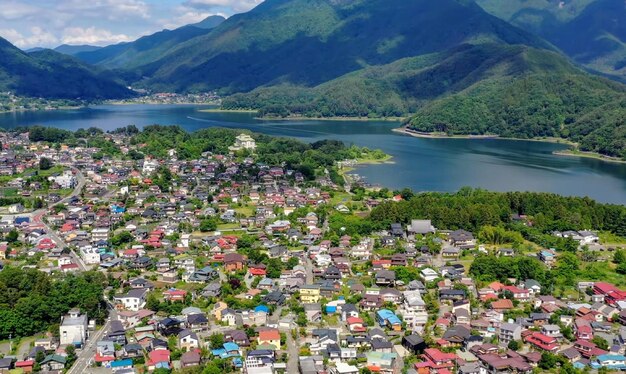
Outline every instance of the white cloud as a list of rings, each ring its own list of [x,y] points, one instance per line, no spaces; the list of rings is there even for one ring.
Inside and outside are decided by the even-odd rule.
[[[81,44],[98,45],[102,46],[112,44],[129,41],[133,39],[126,34],[114,34],[108,30],[95,28],[95,27],[84,28],[76,27],[65,28],[61,39],[64,44],[68,44],[77,45]]]
[[[38,46],[55,44],[59,41],[55,36],[39,27],[34,26],[30,30],[30,34],[26,35],[23,34],[14,29],[0,29],[0,35],[5,38],[18,47],[26,49]]]
[[[2,1],[0,8],[0,18],[7,20],[15,20],[30,16],[36,15],[40,10],[38,7],[30,5],[26,3],[15,1],[9,0],[11,1]]]
[[[210,8],[208,9],[219,7],[225,8],[229,8],[236,12],[242,12],[247,11],[253,8],[263,2],[263,0],[188,0],[183,4],[189,7],[196,8]]]
[[[63,1],[59,1],[56,7],[57,11],[84,17],[91,17],[106,18],[111,20],[124,19],[139,17],[146,19],[150,17],[150,8],[145,2],[138,0],[93,0],[89,1],[81,0],[67,0]]]

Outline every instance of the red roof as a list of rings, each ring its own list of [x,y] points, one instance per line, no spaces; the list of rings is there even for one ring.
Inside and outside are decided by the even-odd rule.
[[[274,329],[267,329],[269,330],[264,330],[259,332],[259,340],[261,341],[280,340],[280,333],[278,330]]]
[[[15,363],[15,367],[17,368],[30,367],[34,366],[35,362],[34,360],[26,360],[24,361],[18,361]]]
[[[453,361],[457,358],[456,354],[452,353],[445,353],[435,348],[427,348],[424,352],[425,356],[426,356],[430,359],[436,363],[441,363],[446,362]]]
[[[492,310],[493,309],[512,309],[513,307],[513,303],[511,300],[507,299],[500,299],[502,300],[497,300],[491,303]]]
[[[363,324],[363,320],[361,318],[355,317],[350,317],[346,319],[346,321],[348,325],[353,324]]]
[[[266,271],[265,269],[253,268],[249,268],[249,271],[251,275],[258,276],[262,276],[266,275]]]
[[[155,364],[155,363],[164,362],[169,362],[170,360],[170,351],[168,350],[156,350],[149,352],[148,356],[149,356],[150,363]]]

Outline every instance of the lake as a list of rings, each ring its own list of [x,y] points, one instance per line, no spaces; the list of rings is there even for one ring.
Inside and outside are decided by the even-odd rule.
[[[489,139],[424,139],[398,134],[391,131],[398,123],[379,121],[364,122],[356,121],[259,121],[250,113],[216,113],[198,112],[201,106],[185,105],[126,105],[122,106],[102,105],[78,110],[30,112],[0,114],[0,126],[6,128],[33,125],[51,126],[73,130],[95,126],[107,131],[131,124],[141,127],[151,124],[179,125],[190,131],[215,126],[246,129],[271,135],[294,137],[306,141],[313,141],[327,138],[340,140],[350,144],[378,148],[393,156],[394,164],[359,166],[356,172],[370,183],[396,189],[409,187],[417,191],[455,191],[464,186],[478,187],[498,191],[535,191],[552,192],[564,195],[588,196],[601,202],[626,204],[626,164],[611,163],[595,159],[557,156],[552,154],[555,150],[564,149],[563,145],[537,142]]]

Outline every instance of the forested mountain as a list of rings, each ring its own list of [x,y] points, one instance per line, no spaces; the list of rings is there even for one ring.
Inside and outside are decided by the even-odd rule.
[[[225,19],[220,16],[212,16],[198,23],[181,27],[174,30],[164,30],[151,35],[142,37],[132,42],[118,44],[109,46],[92,51],[87,51],[76,54],[76,57],[87,63],[100,65],[107,68],[118,68],[131,69],[141,65],[150,63],[160,58],[182,43],[199,36],[207,34],[210,30],[222,23]]]
[[[532,32],[548,40],[576,61],[591,69],[614,76],[626,82],[626,2],[621,0],[478,0],[476,2],[489,12],[519,27]]]
[[[74,56],[80,53],[91,52],[101,49],[102,47],[95,46],[89,45],[70,45],[64,44],[54,48],[54,51],[64,54]]]
[[[0,91],[11,91],[18,95],[23,96],[64,99],[100,99],[128,97],[133,93],[123,85],[112,78],[110,73],[88,66],[73,58],[50,50],[45,50],[29,53],[25,53],[4,39],[0,38]]]
[[[209,33],[184,43],[160,60],[139,68],[137,76],[150,77],[141,84],[158,89],[178,91],[220,89],[226,93],[248,91],[258,87],[285,83],[308,86],[315,86],[368,66],[387,64],[403,58],[438,52],[469,42],[497,42],[507,44],[523,44],[547,49],[548,43],[487,13],[472,1],[466,0],[268,0],[249,12],[233,16]]]
[[[582,74],[565,59],[553,52],[519,45],[488,43],[476,45],[465,44],[447,51],[402,59],[386,65],[369,67],[312,88],[298,87],[286,85],[260,88],[248,93],[236,94],[225,99],[223,105],[228,109],[252,108],[260,110],[262,115],[275,116],[306,116],[310,117],[351,116],[403,116],[416,111],[430,101],[452,93],[460,92],[480,82],[517,77],[534,72]]]

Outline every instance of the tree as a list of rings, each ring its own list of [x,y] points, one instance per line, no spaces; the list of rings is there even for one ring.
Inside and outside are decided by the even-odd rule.
[[[615,264],[621,264],[625,262],[626,262],[626,250],[621,249],[617,249],[614,254],[613,261]]]
[[[5,238],[8,243],[13,243],[17,242],[18,238],[19,238],[19,234],[17,230],[13,229],[7,234],[6,238]]]
[[[554,354],[547,352],[543,352],[540,360],[538,363],[539,368],[546,370],[549,370],[555,367],[557,363],[557,358]]]
[[[39,161],[39,169],[42,170],[48,170],[52,168],[53,164],[53,162],[49,159],[45,157],[42,157]]]
[[[206,232],[213,231],[217,230],[217,222],[213,219],[203,219],[200,223],[200,224],[199,228],[201,232]]]
[[[224,338],[223,334],[217,333],[215,333],[209,336],[210,347],[213,349],[216,349],[223,346],[224,342]]]
[[[507,346],[510,350],[517,351],[522,347],[520,347],[520,343],[516,340],[511,340]]]
[[[626,275],[626,261],[621,263],[616,267],[616,272],[620,274]]]
[[[299,264],[299,259],[296,257],[290,257],[286,264],[286,268],[289,270],[291,270],[296,266]]]
[[[599,348],[603,350],[608,350],[609,346],[608,342],[603,338],[599,336],[594,336],[592,340],[590,341],[593,343]]]

